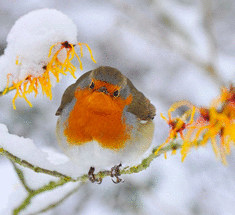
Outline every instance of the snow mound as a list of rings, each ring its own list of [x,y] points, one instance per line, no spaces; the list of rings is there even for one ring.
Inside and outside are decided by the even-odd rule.
[[[6,76],[10,73],[15,82],[19,81],[31,75],[35,77],[43,74],[44,70],[43,67],[47,65],[50,60],[48,56],[49,50],[52,45],[66,41],[72,44],[77,43],[77,32],[76,25],[64,14],[54,9],[41,9],[30,12],[17,20],[8,35],[7,40],[7,47],[5,50],[4,54],[0,59],[0,92],[7,86]],[[62,60],[66,58],[66,51],[59,56]]]
[[[32,164],[32,165],[47,169],[52,171],[56,171],[68,176],[75,177],[81,176],[83,174],[87,173],[87,169],[82,169],[69,160],[65,155],[54,152],[52,149],[46,149],[42,150],[37,147],[31,139],[17,136],[18,135],[9,134],[7,128],[4,124],[0,124],[0,147],[12,154],[16,156],[22,160],[24,160]]]

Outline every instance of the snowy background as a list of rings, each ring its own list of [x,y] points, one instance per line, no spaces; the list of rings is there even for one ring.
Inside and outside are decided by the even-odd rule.
[[[83,60],[84,70],[76,73],[77,77],[89,70],[101,65],[109,65],[117,68],[133,81],[137,88],[141,90],[152,102],[156,106],[157,112],[154,145],[162,143],[167,136],[167,126],[159,116],[161,112],[166,113],[170,105],[177,100],[187,99],[198,105],[208,105],[212,98],[218,96],[220,86],[224,84],[228,85],[235,81],[235,67],[234,63],[235,49],[235,24],[234,20],[235,8],[235,0],[214,0],[210,1],[188,0],[133,0],[129,1],[107,0],[78,0],[58,1],[54,0],[46,1],[26,1],[0,0],[0,53],[3,54],[6,44],[6,37],[14,23],[19,17],[32,10],[46,7],[60,10],[76,23],[78,31],[78,41],[89,43],[97,62],[96,66],[90,59],[88,51]],[[215,157],[210,146],[191,152],[182,164],[179,154],[170,157],[166,160],[162,157],[155,160],[149,169],[138,174],[123,177],[126,183],[115,185],[107,177],[101,185],[88,183],[58,207],[44,214],[52,215],[102,214],[122,214],[197,215],[233,215],[235,211],[235,150],[228,159],[229,166],[223,166]],[[7,125],[10,133],[32,139],[39,148],[45,148],[59,152],[55,136],[55,126],[57,118],[54,114],[60,102],[61,97],[66,87],[75,81],[71,76],[66,76],[53,90],[53,100],[49,101],[47,97],[40,95],[36,98],[28,96],[34,107],[30,109],[25,101],[19,99],[15,102],[17,109],[13,111],[11,101],[14,93],[10,93],[6,96],[0,98],[0,123]],[[7,159],[0,157],[0,213],[18,205],[26,195],[11,164]],[[44,194],[33,201],[33,205],[21,214],[29,214],[40,209],[40,206],[49,204],[64,193],[74,188],[74,184],[68,184],[62,189],[58,189],[52,193]],[[39,175],[27,171],[29,182],[33,187],[38,185]],[[40,175],[41,184],[47,179]]]

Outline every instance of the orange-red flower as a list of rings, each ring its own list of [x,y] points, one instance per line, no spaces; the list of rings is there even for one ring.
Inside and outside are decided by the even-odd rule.
[[[211,106],[208,108],[203,108],[205,107],[198,108],[199,115],[195,121],[192,125],[188,127],[182,147],[181,153],[182,155],[182,160],[184,160],[190,148],[194,146],[202,145],[206,145],[210,141],[216,156],[220,156],[223,163],[226,164],[226,155],[230,154],[231,145],[235,143],[235,89],[232,85],[230,88],[231,89],[223,88],[222,87],[221,94],[217,99],[213,100]]]
[[[194,116],[196,109],[192,104],[186,101],[181,101],[173,104],[168,111],[168,119],[162,114],[161,113],[161,117],[166,121],[170,128],[169,135],[164,143],[159,146],[155,153],[157,155],[160,150],[172,140],[178,138],[178,133],[183,140],[184,138],[184,136],[183,131],[188,128],[187,127],[193,123]],[[181,106],[188,106],[190,109],[184,113],[181,117],[178,117],[172,118],[171,113],[173,112]],[[173,154],[177,153],[174,150],[173,149]],[[166,158],[166,153],[165,156]]]
[[[181,152],[182,157],[182,161],[183,161],[192,147],[196,147],[206,145],[210,141],[212,145],[214,151],[216,155],[220,157],[223,163],[226,164],[226,155],[230,154],[231,146],[235,144],[235,87],[231,86],[230,88],[222,88],[221,94],[217,99],[213,100],[209,108],[201,107],[196,107],[185,102],[178,102],[172,105],[168,112],[168,119],[164,118],[166,120],[170,127],[169,135],[165,142],[159,148],[156,153],[165,145],[171,140],[176,138],[179,133],[183,142]],[[171,118],[171,112],[184,105],[186,105],[190,108],[181,117]],[[189,123],[186,123],[186,120],[191,116]]]

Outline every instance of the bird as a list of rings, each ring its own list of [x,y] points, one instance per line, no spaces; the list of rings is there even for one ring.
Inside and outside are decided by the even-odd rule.
[[[90,178],[92,182],[96,181],[93,174],[95,169],[99,171],[116,167],[115,172],[119,172],[117,169],[123,164],[128,166],[136,164],[140,161],[143,155],[151,147],[154,130],[154,124],[153,120],[156,114],[156,110],[153,104],[145,96],[142,92],[138,91],[130,80],[117,69],[109,66],[101,66],[83,74],[77,81],[66,89],[62,97],[60,106],[56,112],[56,116],[59,116],[56,127],[56,132],[58,143],[64,152],[76,165],[80,169],[81,173],[89,172]]]

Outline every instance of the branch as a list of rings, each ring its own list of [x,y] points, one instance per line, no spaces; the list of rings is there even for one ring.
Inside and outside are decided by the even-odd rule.
[[[10,87],[9,87],[7,88],[6,88],[2,91],[0,91],[0,96],[6,95],[8,93],[16,89],[14,88],[15,89],[10,89]],[[7,92],[4,92],[5,91]],[[4,94],[3,95],[3,93],[4,93]]]
[[[213,29],[214,24],[212,6],[212,1],[210,0],[205,1],[201,0],[202,7],[202,20],[205,33],[206,36],[208,41],[209,51],[210,52],[209,55],[211,63],[215,64],[214,63],[216,60],[218,49],[216,40]]]
[[[50,175],[55,177],[66,178],[71,181],[75,181],[70,177],[56,171],[53,171],[49,170],[39,167],[35,166],[32,164],[24,160],[23,160],[16,156],[6,150],[5,150],[2,148],[0,148],[0,154],[6,157],[13,162],[18,164],[24,167],[31,169],[35,172],[38,173],[42,173]]]
[[[14,162],[11,161],[14,168],[18,176],[18,177],[20,180],[26,191],[29,193],[33,191],[27,184],[25,180],[24,174],[22,170],[19,168],[17,166]]]
[[[209,61],[204,60],[195,53],[194,53],[192,48],[188,44],[184,43],[183,47],[173,41],[170,36],[166,33],[160,24],[152,21],[143,11],[136,9],[133,5],[115,0],[109,1],[122,12],[129,17],[132,22],[127,23],[125,19],[123,22],[123,25],[128,25],[129,29],[133,29],[136,31],[146,39],[147,38],[152,44],[159,46],[158,42],[160,41],[163,44],[169,49],[178,54],[191,63],[202,69],[206,74],[208,74],[212,77],[216,84],[220,85],[224,85],[222,77],[215,71],[217,70],[215,65]],[[209,41],[209,45],[211,49],[210,54],[213,52],[213,48],[216,43],[211,27],[210,29],[206,28],[205,33]],[[181,35],[189,35],[181,27],[181,34],[177,34],[182,37],[183,42],[186,38]],[[202,21],[206,23],[206,27],[212,22],[206,16],[202,17],[207,19]],[[205,3],[208,10],[209,4]],[[207,2],[202,0],[202,3]],[[174,33],[174,29],[172,29],[173,34]],[[173,24],[175,22],[170,22]],[[176,28],[178,26],[173,26]],[[160,23],[162,22],[160,19]]]
[[[208,42],[208,47],[209,51],[208,56],[208,64],[205,68],[207,71],[211,76],[218,84],[223,85],[225,84],[222,77],[218,74],[216,63],[217,61],[218,50],[216,38],[214,34],[213,28],[214,24],[212,6],[212,1],[210,0],[206,0],[208,1],[201,0],[202,7],[201,5],[202,11],[202,23],[204,30],[204,32]]]
[[[66,195],[56,202],[51,204],[43,209],[40,210],[36,212],[29,214],[30,215],[35,215],[46,212],[56,207],[60,204],[62,203],[68,198],[79,190],[82,185],[84,185],[84,183],[81,183],[76,186],[76,187],[66,194]]]
[[[48,170],[34,165],[24,160],[22,160],[18,157],[10,153],[2,148],[0,148],[0,154],[1,154],[6,157],[13,162],[30,169],[37,173],[42,173],[56,177],[58,177],[62,180],[66,182],[75,182],[79,181],[84,182],[88,180],[88,175],[86,174],[76,178],[73,178],[69,176],[67,176],[59,172],[55,171]],[[142,161],[139,165],[131,167],[125,167],[122,171],[121,169],[121,174],[128,174],[137,173],[149,167],[152,161],[157,157],[166,152],[180,148],[182,146],[178,143],[172,142],[172,143],[165,147],[164,147],[159,151],[157,155],[155,153],[158,148],[159,147],[155,147],[150,155]],[[95,175],[95,176],[103,178],[111,175],[111,171],[100,171],[100,172]]]
[[[75,179],[58,172],[45,169],[34,165],[24,160],[22,160],[18,157],[10,153],[2,148],[0,148],[0,154],[6,157],[14,163],[16,163],[22,166],[30,169],[37,173],[39,172],[59,178],[59,181],[51,181],[47,184],[36,190],[32,190],[27,186],[23,176],[23,172],[14,164],[17,173],[23,185],[28,192],[28,195],[18,207],[14,209],[13,214],[17,215],[28,206],[31,202],[32,198],[39,194],[52,190],[69,182],[86,182],[89,178],[87,174],[80,176]],[[164,147],[159,150],[158,154],[155,154],[159,146],[154,148],[151,153],[147,158],[143,159],[139,165],[130,167],[126,167],[119,172],[122,174],[131,174],[140,172],[144,170],[149,167],[152,161],[157,157],[169,151],[175,150],[180,148],[182,145],[173,141],[168,146]],[[58,202],[51,205],[42,210],[48,210],[56,206],[62,202],[68,197],[76,191],[70,192],[65,196]],[[111,175],[111,171],[104,170],[106,171],[101,171],[94,175],[97,178],[104,178]]]
[[[17,215],[28,206],[31,202],[32,198],[39,194],[52,190],[67,183],[68,181],[64,179],[61,179],[55,182],[56,181],[53,181],[49,182],[47,185],[43,186],[40,188],[36,190],[34,190],[28,193],[28,195],[24,200],[18,207],[14,209],[13,214],[16,215]]]

